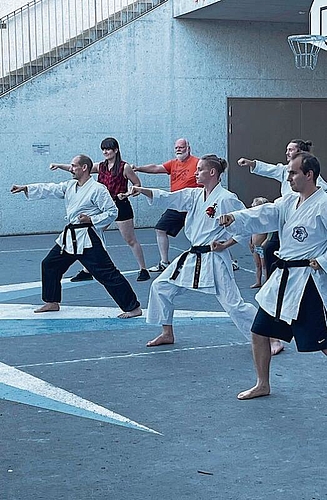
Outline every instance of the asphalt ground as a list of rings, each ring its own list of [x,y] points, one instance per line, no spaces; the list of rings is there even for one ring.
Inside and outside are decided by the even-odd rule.
[[[327,426],[326,360],[321,353],[298,354],[292,343],[272,361],[272,393],[269,397],[239,402],[235,395],[253,384],[255,379],[249,342],[225,315],[214,297],[190,291],[176,300],[175,345],[149,349],[144,346],[160,330],[145,323],[144,317],[127,320],[116,319],[116,305],[96,281],[73,285],[68,279],[80,268],[76,263],[68,272],[64,281],[63,307],[59,313],[35,315],[32,310],[40,303],[40,262],[54,242],[55,235],[0,237],[0,318],[0,427],[1,431],[0,476],[0,500],[147,500],[327,500],[326,466],[327,458],[325,431]],[[107,238],[109,253],[119,269],[125,273],[145,310],[151,281],[138,283],[135,260],[117,231],[108,231]],[[248,287],[254,282],[252,256],[243,247],[233,247],[233,253],[241,267],[235,275],[244,298],[254,303],[255,292]],[[154,230],[137,230],[149,267],[158,261]],[[171,240],[171,258],[189,247],[184,235]]]

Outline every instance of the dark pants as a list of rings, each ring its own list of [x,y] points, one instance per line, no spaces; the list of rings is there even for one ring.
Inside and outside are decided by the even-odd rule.
[[[274,252],[278,250],[280,245],[278,234],[278,232],[274,232],[270,240],[269,240],[265,243],[263,247],[265,264],[266,264],[267,274],[267,279],[269,278],[275,268],[273,266],[274,263],[277,259],[276,255],[274,255]]]
[[[83,254],[69,254],[64,251],[61,255],[59,244],[54,246],[42,262],[42,300],[45,302],[61,302],[61,280],[63,275],[76,260],[80,261],[85,268],[105,287],[107,291],[122,310],[126,312],[131,311],[140,306],[136,296],[129,283],[115,266],[104,248],[100,239],[93,229],[89,228],[89,235],[92,242],[92,248],[85,248]]]

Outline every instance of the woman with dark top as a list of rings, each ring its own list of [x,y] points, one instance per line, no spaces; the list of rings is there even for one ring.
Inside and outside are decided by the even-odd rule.
[[[118,141],[114,138],[110,137],[103,140],[100,146],[104,156],[104,161],[93,164],[92,173],[98,173],[98,181],[106,186],[118,209],[118,215],[116,222],[119,230],[123,238],[130,247],[138,263],[140,269],[137,281],[145,281],[151,278],[146,268],[144,256],[142,248],[136,237],[134,227],[134,216],[132,207],[128,199],[120,200],[116,196],[127,191],[128,181],[137,186],[141,186],[141,182],[129,164],[122,160]],[[84,281],[93,279],[92,275],[83,269],[70,281]],[[70,165],[56,164],[51,164],[49,168],[53,170],[58,169],[70,171]]]

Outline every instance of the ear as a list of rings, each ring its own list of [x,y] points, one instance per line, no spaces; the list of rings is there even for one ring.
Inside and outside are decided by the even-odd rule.
[[[309,170],[306,175],[308,179],[309,180],[313,180],[314,175],[313,170]]]

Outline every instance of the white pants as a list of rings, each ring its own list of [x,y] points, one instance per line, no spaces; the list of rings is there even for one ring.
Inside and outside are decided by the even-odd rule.
[[[216,298],[239,330],[247,339],[251,339],[251,329],[257,310],[255,306],[249,303],[244,302],[236,283],[234,277],[231,277],[223,262],[215,278],[216,286]],[[156,278],[152,284],[149,297],[147,317],[146,319],[147,323],[158,325],[172,325],[174,312],[174,301],[175,297],[184,293],[187,289],[174,283],[168,279],[171,273],[166,270],[160,276]],[[201,289],[197,289],[194,291],[201,291]]]

